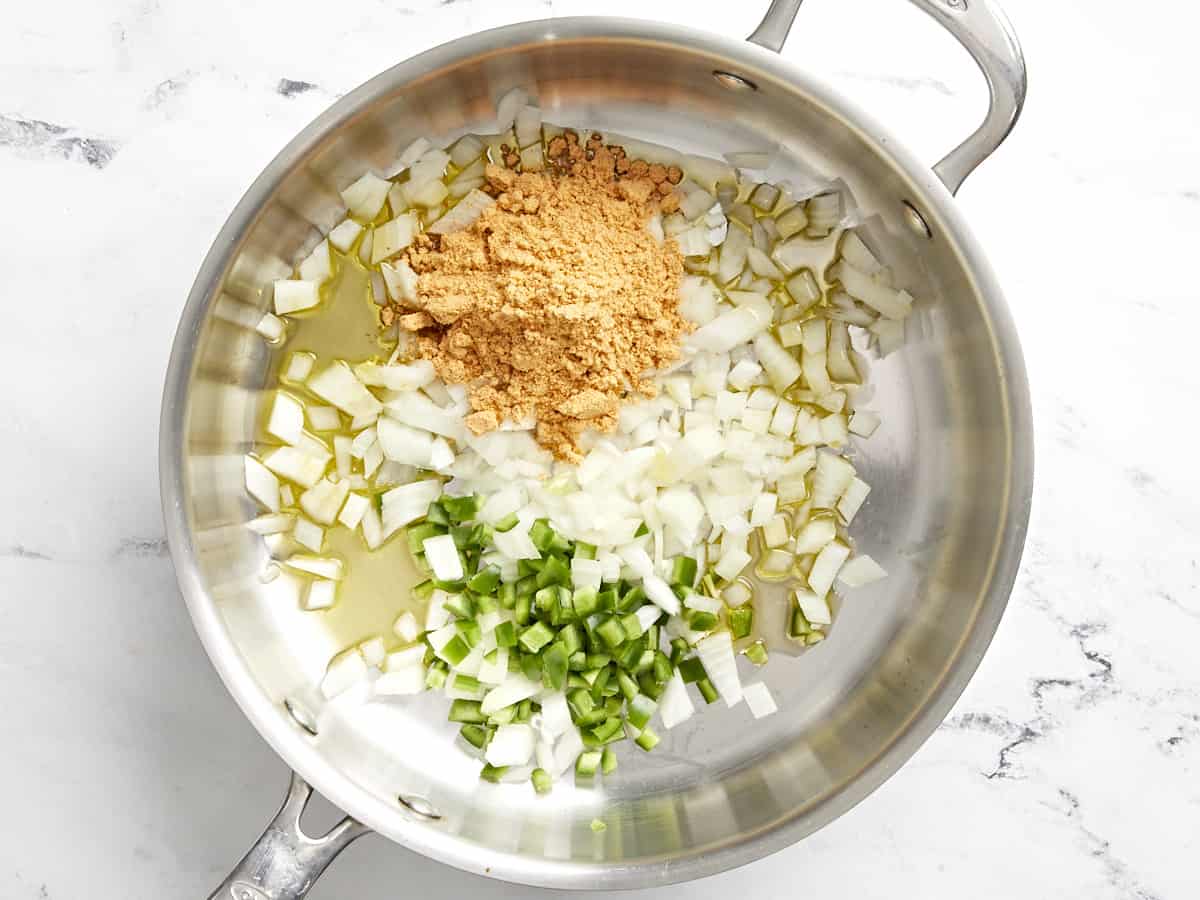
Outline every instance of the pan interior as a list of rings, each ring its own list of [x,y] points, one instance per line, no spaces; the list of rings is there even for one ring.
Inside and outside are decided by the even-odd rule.
[[[865,795],[913,751],[964,685],[999,618],[1016,565],[1029,484],[1014,484],[1014,458],[1023,455],[1013,430],[1013,386],[1006,380],[998,298],[986,274],[979,276],[945,196],[927,179],[911,178],[889,150],[837,107],[816,83],[784,81],[768,56],[714,39],[670,40],[666,30],[559,22],[457,44],[399,66],[350,95],[296,140],[253,187],[202,270],[175,350],[186,366],[176,397],[168,386],[165,421],[178,431],[172,464],[181,465],[178,514],[184,531],[171,540],[184,586],[206,644],[242,706],[285,759],[347,810],[387,836],[464,868],[532,883],[593,887],[675,880],[741,863],[812,831]],[[580,790],[563,781],[544,799],[522,785],[482,785],[457,749],[440,697],[365,703],[350,695],[325,704],[316,689],[329,658],[355,636],[301,610],[286,578],[265,585],[258,577],[268,559],[262,541],[240,526],[256,513],[242,488],[242,455],[250,448],[272,359],[246,310],[266,310],[269,282],[289,268],[314,228],[327,230],[343,214],[337,192],[368,168],[383,169],[412,138],[491,130],[495,99],[515,85],[531,91],[550,122],[617,132],[708,155],[780,145],[772,177],[801,182],[815,173],[842,177],[867,216],[875,243],[919,301],[903,350],[872,365],[883,427],[856,449],[856,464],[874,489],[853,530],[859,545],[889,571],[888,579],[847,596],[829,640],[801,656],[774,655],[763,676],[780,704],[781,713],[754,722],[745,707],[710,706],[669,734],[652,755],[623,744],[621,769],[600,787]],[[914,232],[904,202],[921,208],[933,237]],[[733,71],[753,81],[756,90],[735,90],[713,72]],[[392,596],[380,590],[379,610],[400,609],[402,586],[397,578]],[[313,737],[286,710],[288,702],[316,721]]]

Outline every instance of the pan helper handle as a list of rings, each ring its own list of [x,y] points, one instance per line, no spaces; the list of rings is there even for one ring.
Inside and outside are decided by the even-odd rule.
[[[934,166],[934,171],[952,194],[956,193],[968,175],[1000,145],[1011,131],[1021,113],[1027,89],[1027,71],[1022,50],[1006,16],[991,0],[909,0],[948,30],[971,55],[986,79],[989,91],[989,110],[980,127]],[[773,0],[763,19],[748,40],[775,52],[781,51],[803,0]]]
[[[322,872],[343,849],[370,830],[347,816],[322,837],[313,838],[304,833],[300,825],[300,820],[313,790],[300,776],[293,773],[287,797],[279,811],[255,844],[232,872],[210,896],[208,900],[302,900]]]

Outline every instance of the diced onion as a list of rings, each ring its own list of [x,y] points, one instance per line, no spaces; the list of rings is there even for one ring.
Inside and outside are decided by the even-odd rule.
[[[849,547],[837,541],[833,541],[825,546],[818,554],[808,575],[808,581],[811,588],[816,594],[823,596],[828,592],[838,572],[849,556]]]
[[[729,631],[718,631],[704,638],[696,644],[696,650],[707,676],[728,706],[736,705],[742,698],[742,689],[732,645],[732,639]]]
[[[473,189],[445,214],[429,227],[428,233],[437,234],[447,234],[463,230],[473,224],[485,210],[495,202],[494,198],[480,190]]]
[[[391,186],[390,182],[371,173],[367,173],[341,192],[342,198],[351,214],[368,223],[377,216],[382,208]]]
[[[845,564],[838,573],[837,580],[851,588],[864,586],[882,579],[886,577],[887,573],[875,560],[868,555],[859,555]]]
[[[371,251],[371,263],[376,264],[397,254],[411,245],[419,230],[419,222],[415,213],[404,213],[374,229]]]
[[[653,574],[648,574],[643,579],[643,587],[648,598],[658,607],[669,614],[673,615],[678,613],[680,608],[680,601],[667,583],[661,578]]]
[[[277,314],[284,315],[315,307],[320,301],[319,286],[316,282],[300,280],[279,280],[274,283],[274,309]]]
[[[837,509],[847,524],[853,520],[866,499],[871,489],[867,483],[856,477],[851,480],[842,496],[837,503]]]
[[[342,410],[351,416],[368,415],[376,415],[382,410],[382,405],[357,378],[349,366],[340,362],[336,362],[308,380],[307,387],[317,396]]]
[[[336,581],[342,579],[344,574],[344,565],[339,558],[311,556],[304,554],[295,554],[284,560],[284,566],[322,578]]]
[[[431,503],[439,497],[442,491],[442,484],[436,480],[424,480],[394,488],[383,494],[381,500],[385,532],[389,534],[425,515]]]
[[[777,711],[777,706],[767,686],[760,681],[743,686],[743,695],[748,707],[755,719],[760,719]]]
[[[336,602],[337,581],[317,579],[310,584],[303,604],[304,610],[313,611],[331,608]]]
[[[689,719],[694,714],[695,708],[679,672],[675,671],[668,681],[658,702],[658,711],[664,728],[669,730]]]
[[[351,219],[346,219],[330,231],[328,238],[331,245],[344,253],[349,251],[363,229],[362,225]]]
[[[540,682],[531,680],[520,674],[513,674],[502,684],[490,690],[481,702],[481,711],[486,715],[491,715],[503,708],[535,696],[543,689]]]
[[[356,649],[344,653],[333,660],[329,665],[321,683],[321,691],[326,699],[332,699],[357,684],[366,679],[368,672],[366,663]]]
[[[281,506],[278,478],[262,463],[247,455],[244,459],[245,477],[245,483],[248,493],[272,512],[278,512]]]
[[[824,593],[819,594],[798,586],[794,591],[794,596],[801,611],[807,621],[815,625],[827,625],[832,623],[832,615]]]

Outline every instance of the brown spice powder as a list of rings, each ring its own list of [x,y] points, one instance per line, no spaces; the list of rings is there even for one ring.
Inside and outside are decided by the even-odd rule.
[[[405,257],[418,275],[418,312],[407,310],[398,318],[402,327],[419,333],[418,349],[445,382],[468,385],[471,408],[466,424],[477,434],[496,428],[501,421],[537,417],[536,440],[560,458],[576,462],[580,457],[578,438],[585,429],[614,430],[620,402],[632,392],[651,397],[656,389],[643,375],[677,360],[680,335],[689,328],[677,309],[683,260],[674,241],[659,242],[645,230],[647,218],[655,209],[676,207],[675,195],[659,189],[679,181],[679,174],[627,160],[621,147],[605,147],[596,134],[583,145],[571,132],[550,142],[550,172],[519,172],[488,165],[486,180],[496,200],[469,229],[441,236],[421,236]]]

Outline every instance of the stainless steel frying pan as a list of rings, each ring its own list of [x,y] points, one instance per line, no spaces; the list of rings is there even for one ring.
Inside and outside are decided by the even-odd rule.
[[[777,0],[747,44],[671,26],[615,19],[560,19],[507,27],[458,40],[395,66],[343,98],[298,135],[263,172],[234,211],[204,262],[182,315],[165,385],[161,429],[161,487],[169,542],[180,585],[207,652],[242,709],[295,774],[288,799],[263,836],[213,896],[248,900],[300,898],[338,851],[369,829],[453,866],[507,880],[563,888],[629,888],[683,881],[746,863],[809,835],[864,798],[900,766],[939,724],[975,669],[998,624],[1017,571],[1032,491],[1032,438],[1027,384],[1018,343],[997,283],[951,196],[966,177],[1004,139],[1019,114],[1025,90],[1023,59],[1006,21],[988,0],[912,0],[964,44],[986,76],[992,100],[984,124],[930,172],[896,140],[814,77],[776,58],[801,0]],[[337,641],[259,576],[266,560],[262,541],[241,526],[253,513],[242,487],[241,455],[251,446],[270,351],[252,329],[268,302],[270,282],[287,269],[313,228],[326,229],[342,214],[337,191],[368,168],[383,168],[414,137],[487,130],[496,98],[516,85],[530,90],[553,121],[607,129],[709,155],[779,143],[783,168],[838,174],[875,222],[879,248],[922,300],[904,348],[874,366],[884,427],[859,449],[858,464],[875,489],[855,536],[890,572],[889,579],[854,594],[825,645],[799,657],[774,660],[765,672],[783,712],[746,728],[738,710],[711,708],[595,790],[559,785],[551,796],[537,799],[522,785],[481,785],[452,748],[452,732],[435,704],[323,703],[316,688]],[[298,828],[310,783],[349,814],[329,835],[311,839]],[[597,835],[588,825],[599,816],[608,828]]]

